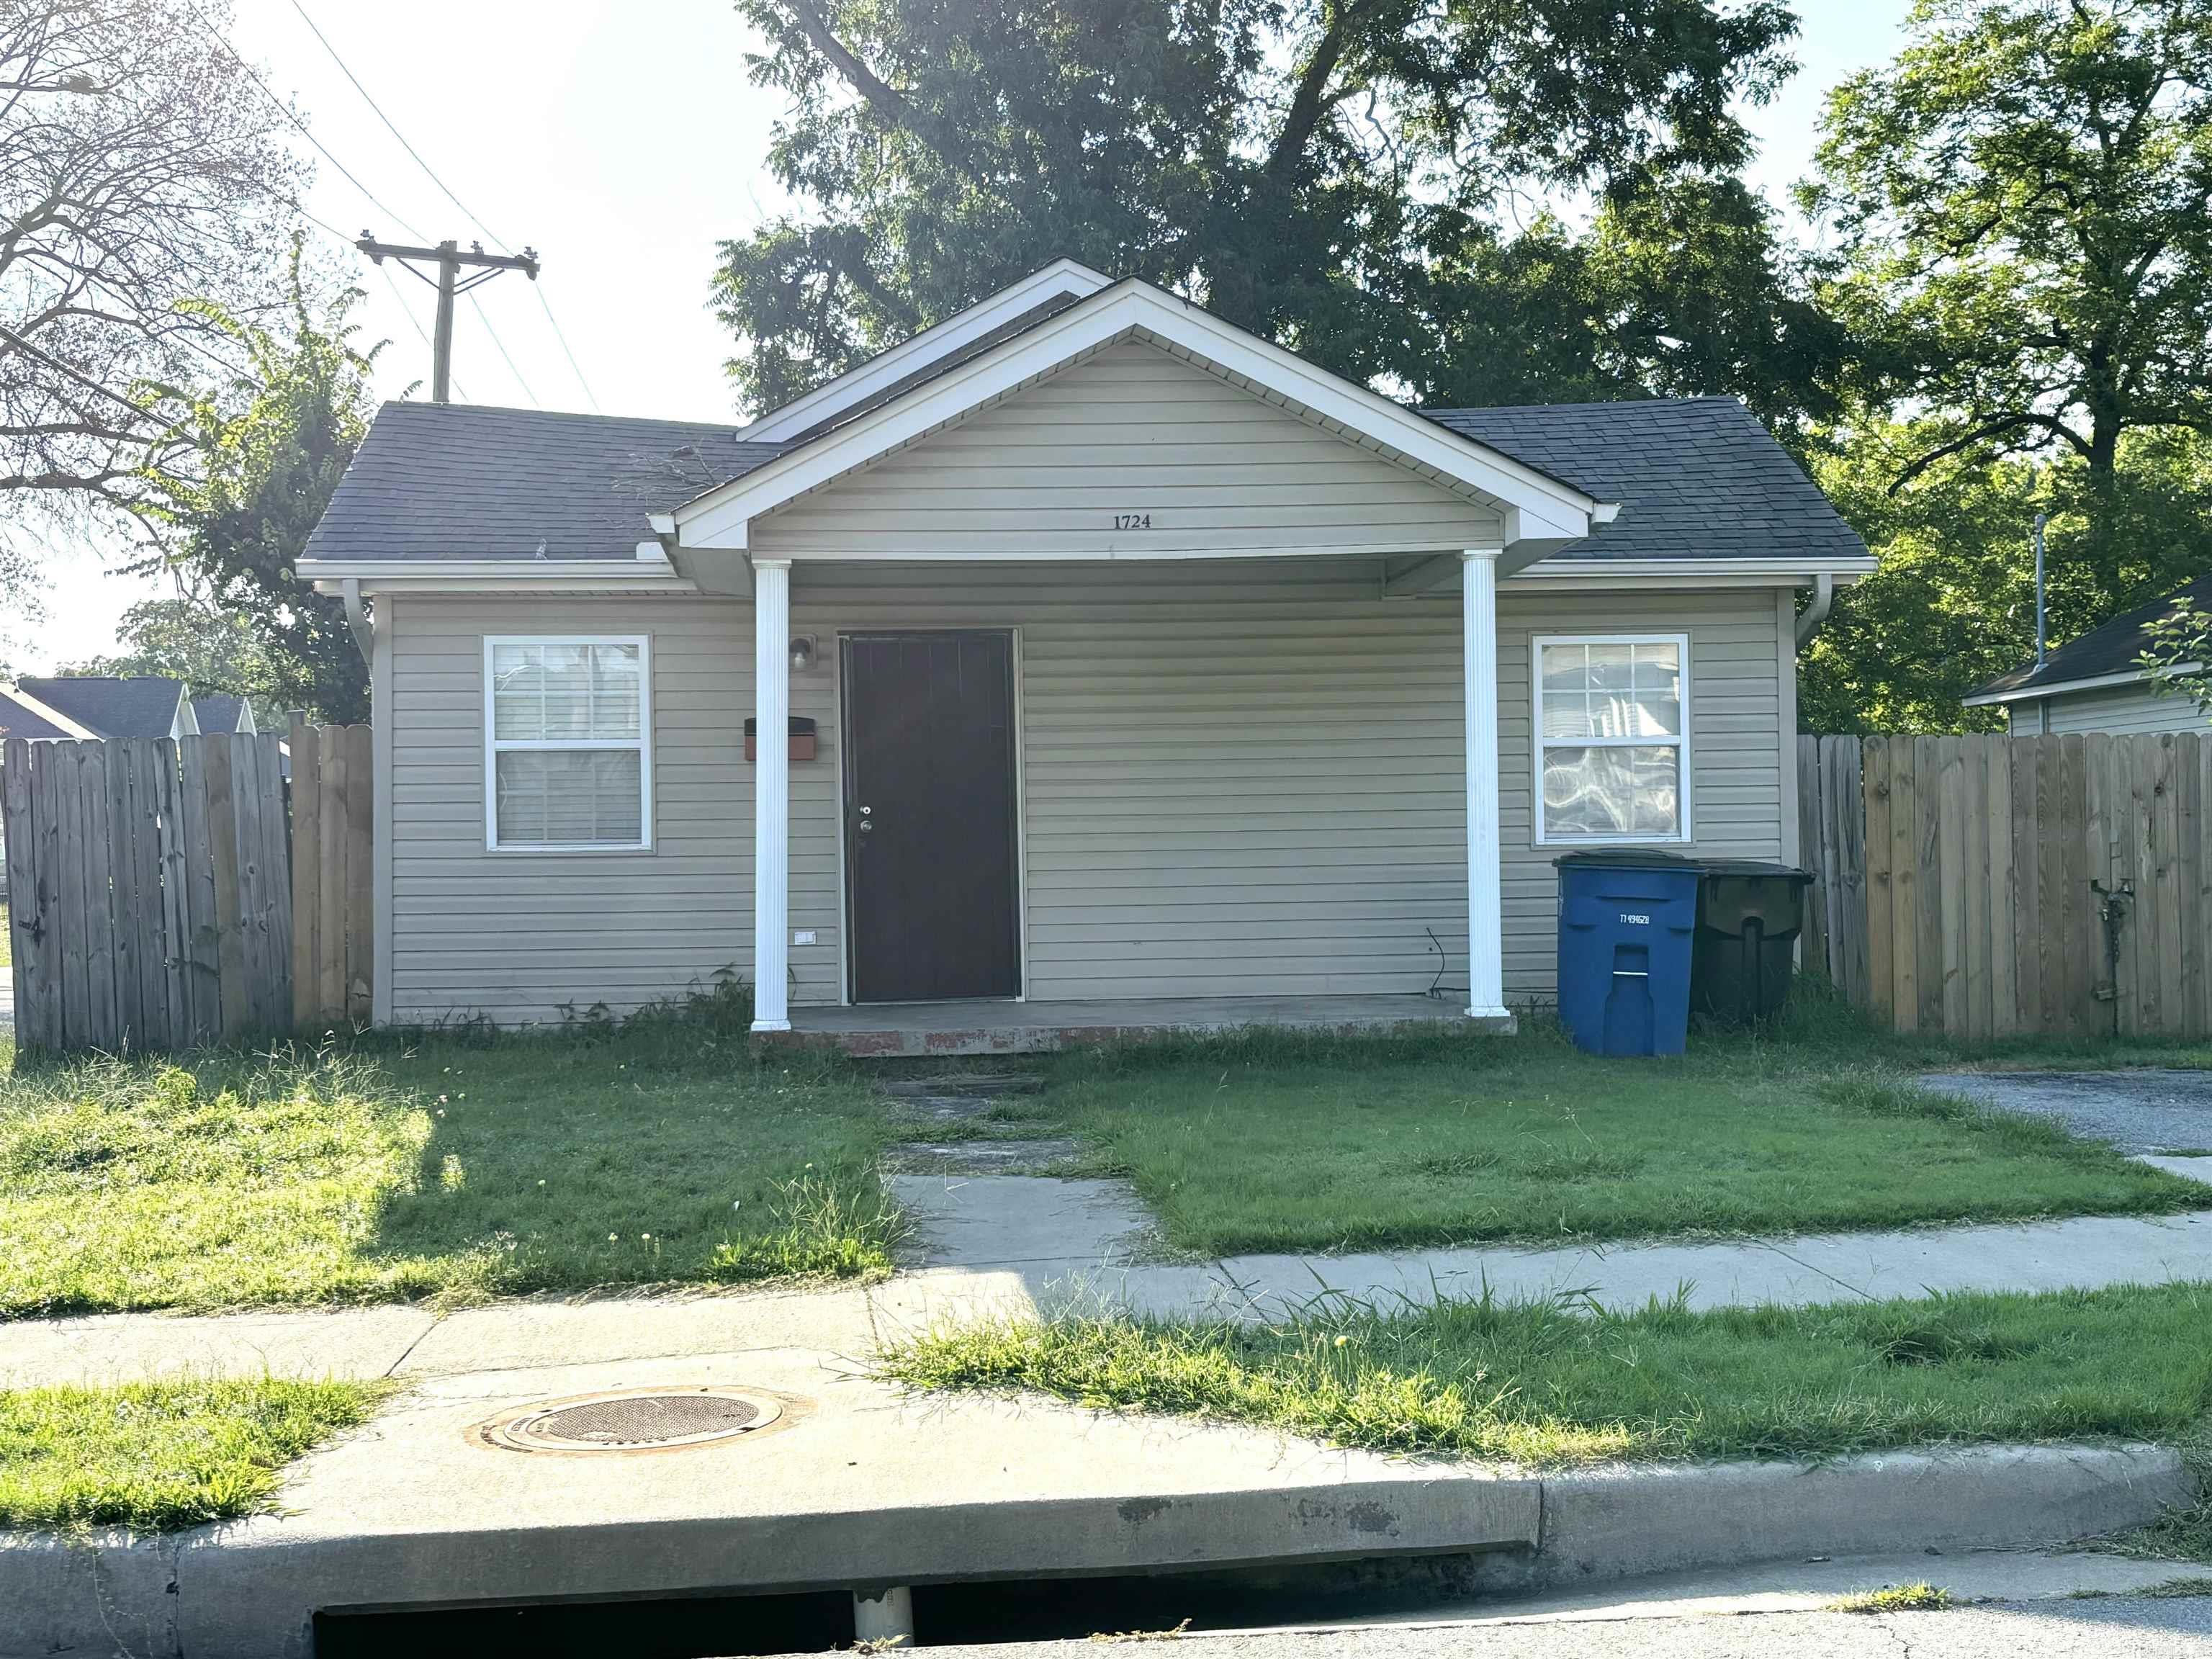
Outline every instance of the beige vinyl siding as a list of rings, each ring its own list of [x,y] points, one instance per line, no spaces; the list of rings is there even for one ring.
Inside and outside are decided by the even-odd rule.
[[[750,546],[759,555],[839,552],[870,558],[1059,555],[1093,558],[1149,549],[1367,548],[1408,550],[1491,544],[1498,529],[1495,513],[1151,344],[1126,340],[764,516],[750,526]],[[1150,514],[1148,530],[1117,531],[1116,515]]]
[[[793,709],[820,722],[821,757],[792,766],[792,926],[820,936],[792,950],[795,1002],[841,997],[836,636],[841,629],[1007,627],[1018,635],[1028,993],[1032,998],[1421,991],[1437,975],[1430,929],[1444,945],[1447,985],[1467,982],[1462,710],[1457,599],[1383,601],[1373,559],[1081,566],[799,567],[793,574],[793,628],[820,641],[817,666],[792,678]],[[392,614],[392,1014],[402,1021],[481,1012],[504,1021],[555,1018],[559,1002],[625,1008],[750,961],[751,777],[740,733],[750,705],[751,616],[743,602],[698,598],[495,599],[411,597]],[[1508,581],[1499,600],[1507,994],[1516,1000],[1551,994],[1555,848],[1530,848],[1528,638],[1538,632],[1686,632],[1691,636],[1692,807],[1696,851],[1771,858],[1782,851],[1779,607],[1771,591],[1549,594]],[[483,850],[481,641],[485,633],[650,633],[653,641],[655,849],[648,853],[498,854]]]
[[[2100,732],[2118,733],[2206,730],[2208,720],[2186,695],[2160,695],[2144,684],[2136,684],[2057,696],[2040,701],[2050,714],[2047,729],[2039,720],[2038,702],[2008,704],[2009,730],[2013,735]]]

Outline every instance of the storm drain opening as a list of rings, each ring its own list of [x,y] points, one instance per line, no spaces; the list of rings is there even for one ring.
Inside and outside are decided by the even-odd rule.
[[[793,1420],[783,1400],[760,1391],[720,1386],[678,1386],[611,1391],[543,1402],[503,1413],[479,1425],[475,1432],[485,1443],[508,1450],[575,1454],[659,1452],[701,1447],[747,1437]]]

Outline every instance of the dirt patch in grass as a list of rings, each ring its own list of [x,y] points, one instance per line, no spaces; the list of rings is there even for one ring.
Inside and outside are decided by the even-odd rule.
[[[1688,1311],[1678,1302],[1620,1314],[1487,1297],[1394,1314],[1340,1307],[1271,1326],[1074,1317],[943,1331],[887,1351],[886,1374],[921,1389],[1029,1390],[1100,1408],[1133,1408],[1255,1424],[1348,1446],[1555,1467],[1606,1460],[1829,1456],[1899,1446],[2097,1439],[2181,1439],[2212,1413],[2212,1285],[2037,1295],[1961,1296],[1869,1304]]]
[[[1592,1057],[1540,1028],[1510,1040],[1468,1036],[1365,1040],[1280,1034],[1061,1056],[1038,1103],[1094,1147],[1089,1166],[1126,1174],[1161,1218],[1169,1248],[1197,1255],[1850,1230],[2073,1214],[2172,1212],[2205,1206],[2206,1191],[2037,1119],[2002,1115],[1917,1086],[1869,1043],[1702,1037],[1683,1059],[1632,1060]]]
[[[387,1385],[353,1382],[264,1380],[171,1381],[101,1388],[62,1387],[0,1391],[0,1528],[72,1531],[108,1525],[167,1531],[268,1510],[286,1465],[340,1431],[364,1423]]]
[[[886,1272],[904,1224],[874,1173],[883,1115],[866,1081],[835,1066],[754,1063],[745,1046],[659,1035],[477,1040],[458,1035],[337,1049],[27,1066],[0,1080],[0,1316],[98,1310],[494,1296],[643,1283],[726,1284]]]

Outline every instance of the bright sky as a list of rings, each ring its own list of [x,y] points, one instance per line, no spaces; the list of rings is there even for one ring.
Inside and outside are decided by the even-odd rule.
[[[303,20],[302,9],[447,187],[510,246],[534,246],[544,263],[540,286],[591,389],[588,398],[527,279],[511,272],[489,283],[456,312],[456,399],[651,416],[718,421],[735,418],[722,368],[731,343],[707,305],[716,242],[754,228],[781,199],[763,164],[775,107],[744,76],[750,36],[726,0],[381,0],[372,7],[312,0],[238,0],[234,45],[304,112],[317,139],[385,205],[380,208],[319,155],[308,210],[349,237],[365,228],[388,240],[492,240],[441,191],[377,117]],[[1892,54],[1910,0],[1801,0],[1800,73],[1777,102],[1752,115],[1764,148],[1753,179],[1776,201],[1808,169],[1820,99],[1842,76]],[[22,672],[113,650],[115,623],[127,604],[162,591],[158,581],[116,576],[106,568],[120,550],[58,545],[50,555],[49,622],[33,631],[15,626],[12,660]],[[383,275],[319,234],[324,251],[357,266],[366,299],[356,313],[362,343],[390,339],[378,365],[378,393],[392,398],[428,375],[431,291],[386,263]]]

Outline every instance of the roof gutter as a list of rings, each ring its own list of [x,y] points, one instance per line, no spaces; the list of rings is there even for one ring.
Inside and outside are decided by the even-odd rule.
[[[2138,668],[2098,676],[2031,684],[1998,691],[1981,691],[1961,699],[1963,707],[2002,705],[2084,691],[2139,684],[2153,677],[2151,670]],[[2177,675],[2202,673],[2206,665],[2191,662],[2176,665],[2169,672]]]
[[[1797,619],[1796,632],[1796,645],[1800,651],[1807,646],[1827,618],[1832,608],[1834,598],[1834,579],[1832,574],[1826,571],[1815,574],[1813,599]]]

